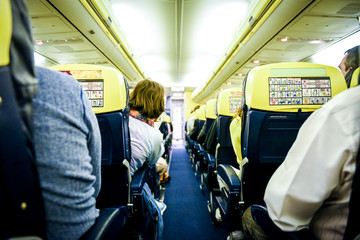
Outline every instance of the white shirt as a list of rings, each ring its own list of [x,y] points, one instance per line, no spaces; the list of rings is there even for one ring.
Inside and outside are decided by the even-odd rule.
[[[149,166],[154,165],[164,152],[163,140],[163,136],[161,132],[157,129],[139,120],[129,116],[129,125],[131,144],[131,160],[130,164],[131,170],[131,174],[135,173],[137,169],[142,167],[144,163],[148,164]]]
[[[264,199],[268,208],[270,217],[278,227],[285,231],[293,231],[310,227],[313,232],[318,239],[342,239],[347,222],[349,200],[351,192],[351,185],[355,169],[356,156],[359,144],[360,112],[360,86],[344,91],[311,115],[301,128],[295,141],[284,161],[271,178],[267,186]]]
[[[194,127],[195,120],[195,116],[191,116],[187,121],[187,134],[190,134],[191,131]]]

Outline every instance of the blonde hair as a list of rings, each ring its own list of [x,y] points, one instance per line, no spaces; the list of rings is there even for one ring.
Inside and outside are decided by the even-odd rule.
[[[232,119],[234,119],[238,117],[238,115],[241,119],[242,115],[243,112],[241,107],[239,107],[236,113],[233,117]]]
[[[135,110],[140,111],[142,115],[150,119],[158,118],[164,110],[164,88],[158,83],[154,81],[148,80],[150,79],[146,79],[139,82],[131,93],[130,96],[129,105],[131,110]]]

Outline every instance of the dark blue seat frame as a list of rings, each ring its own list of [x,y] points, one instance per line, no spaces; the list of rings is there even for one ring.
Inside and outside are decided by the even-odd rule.
[[[147,231],[150,229],[157,229],[151,225],[158,224],[152,218],[150,214],[144,206],[142,193],[144,184],[148,183],[150,189],[155,190],[158,180],[155,175],[155,167],[150,168],[149,166],[145,165],[141,168],[137,170],[133,176],[131,176],[130,168],[131,154],[131,146],[129,128],[129,108],[127,103],[125,108],[119,111],[99,114],[96,115],[98,120],[102,141],[102,184],[100,193],[97,199],[96,207],[100,209],[111,208],[125,208],[129,211],[122,210],[120,213],[124,219],[125,225],[121,232],[122,236],[141,234],[147,239],[153,239],[156,232]],[[128,93],[128,86],[125,78],[126,90]]]
[[[242,136],[242,156],[248,158],[248,163],[243,166],[242,183],[242,193],[244,198],[245,208],[253,204],[263,204],[263,197],[267,183],[275,170],[283,161],[296,138],[298,132],[301,126],[306,120],[310,116],[311,112],[301,112],[301,109],[297,112],[269,112],[252,109],[249,109],[244,120],[244,126]]]
[[[229,127],[231,122],[232,118],[231,116],[224,116],[220,115],[217,119],[216,134],[216,141],[217,145],[216,147],[215,156],[211,156],[211,154],[206,154],[204,160],[208,162],[207,179],[206,183],[209,191],[209,206],[210,214],[214,222],[217,222],[215,216],[215,210],[221,205],[218,203],[221,195],[217,178],[217,166],[220,164],[228,164],[233,166],[237,166],[236,156],[233,149],[231,140]]]
[[[207,179],[208,171],[208,167],[210,164],[213,168],[216,164],[215,159],[215,157],[212,158],[209,154],[205,152],[204,146],[200,145],[199,148],[199,155],[198,170],[200,174],[201,178],[200,188],[202,191],[203,187],[203,186],[208,185],[205,183],[205,179]],[[210,128],[215,119],[207,118],[204,124],[205,124],[205,135],[208,134]]]
[[[233,169],[228,165],[219,164],[217,168],[219,176],[224,182],[229,183],[228,188],[222,189],[221,197],[217,197],[218,206],[227,206],[227,208],[220,207],[220,212],[227,225],[230,232],[238,229],[242,226],[238,222],[246,208],[253,204],[264,204],[263,198],[266,186],[270,178],[279,165],[283,162],[289,150],[296,138],[298,131],[307,118],[310,116],[311,112],[302,112],[300,108],[297,112],[271,112],[248,108],[245,101],[246,84],[247,76],[243,84],[244,93],[242,99],[242,128],[241,137],[242,157],[243,159],[239,182],[233,180],[238,177]]]
[[[243,212],[247,207],[253,204],[264,204],[263,198],[266,186],[270,178],[279,165],[283,162],[289,149],[292,145],[296,138],[298,131],[305,120],[310,116],[310,112],[304,113],[300,111],[296,113],[289,113],[267,112],[253,109],[249,109],[243,117],[242,144],[242,156],[246,162],[241,169],[241,178],[240,187],[228,185],[230,189],[239,189],[239,192],[233,191],[228,195],[223,193],[221,198],[218,198],[219,205],[226,205],[233,206],[232,203],[236,201],[239,205],[225,209],[223,207],[221,213],[224,219],[228,219],[228,228],[232,231],[240,227],[237,223]],[[231,179],[238,177],[233,170],[222,171],[222,168],[230,169],[228,165],[219,165],[217,169],[220,177],[226,182],[231,183]],[[228,188],[223,191],[230,191]]]
[[[37,81],[33,64],[33,43],[31,39],[30,24],[25,2],[17,0],[11,0],[11,5],[13,25],[12,40],[10,52],[12,59],[9,65],[0,67],[1,84],[0,93],[1,98],[0,111],[1,116],[0,121],[0,169],[2,178],[0,184],[0,207],[4,221],[0,227],[0,239],[5,239],[13,237],[38,237],[46,240],[45,229],[45,214],[39,181],[34,158],[34,149],[32,141],[31,112],[31,102],[37,87]],[[107,209],[101,212],[93,227],[87,232],[83,239],[109,239],[118,233],[121,226],[121,219],[117,217],[124,208],[118,209]]]
[[[201,151],[202,147],[198,142],[198,141],[193,140],[192,143],[192,164],[195,171],[196,176],[197,175],[199,171],[199,164],[200,160],[203,156],[202,154],[203,152]],[[200,133],[201,128],[202,128],[206,121],[198,119],[194,121],[196,125],[197,123],[199,131],[198,133]]]

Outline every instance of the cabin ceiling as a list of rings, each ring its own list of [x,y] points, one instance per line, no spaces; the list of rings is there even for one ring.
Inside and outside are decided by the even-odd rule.
[[[220,35],[219,31],[227,26],[223,24],[216,26],[216,22],[208,20],[208,26],[200,24],[199,20],[204,12],[220,10],[223,4],[229,4],[237,1],[231,0],[112,0],[105,4],[115,12],[117,8],[111,8],[118,3],[139,11],[134,19],[127,18],[129,23],[139,22],[138,29],[143,32],[143,49],[147,48],[146,39],[150,45],[151,35],[160,35],[162,40],[156,44],[154,49],[139,56],[132,49],[131,44],[135,44],[135,39],[126,39],[124,33],[119,34],[124,46],[129,50],[129,58],[122,56],[114,44],[90,15],[80,1],[66,0],[27,0],[31,17],[36,51],[48,59],[43,65],[54,64],[81,63],[98,64],[115,67],[121,70],[124,74],[133,84],[145,77],[149,77],[156,81],[163,76],[162,84],[168,87],[180,86],[194,91],[192,100],[202,103],[216,96],[218,90],[236,86],[242,83],[243,78],[250,69],[258,65],[286,61],[305,61],[317,52],[355,32],[359,31],[359,23],[356,17],[360,15],[360,2],[356,0],[304,0],[300,1],[288,0],[281,1],[274,11],[236,54],[233,55],[216,75],[219,65],[228,58],[226,53],[232,46],[225,47],[222,52],[213,52],[211,45],[207,51],[200,50],[200,45],[206,45],[208,41],[204,38],[199,41],[194,40],[195,35],[199,40],[201,36],[197,34],[200,30],[210,26],[213,30],[213,37]],[[146,59],[153,61],[157,58],[165,64],[159,64],[151,69],[143,69]],[[154,18],[157,29],[147,33],[143,27],[149,26],[146,19]],[[232,45],[237,41],[240,27],[236,24],[231,24],[233,33]],[[121,31],[127,29],[123,20],[119,25]],[[206,62],[208,67],[205,71],[200,67]],[[137,65],[138,69],[134,65],[131,60]],[[234,11],[228,13],[234,15]],[[259,63],[253,62],[259,59]]]

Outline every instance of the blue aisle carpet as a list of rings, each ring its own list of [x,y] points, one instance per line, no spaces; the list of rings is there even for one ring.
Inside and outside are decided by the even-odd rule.
[[[194,174],[194,172],[189,161],[189,157],[183,145],[177,145],[173,146],[170,170],[171,182],[166,186],[165,197],[165,201],[167,208],[164,214],[164,240],[186,240],[190,239],[203,240],[224,240],[227,238],[228,234],[225,228],[221,226],[213,226],[207,207],[206,197],[202,195],[201,191],[199,187],[200,182]]]

